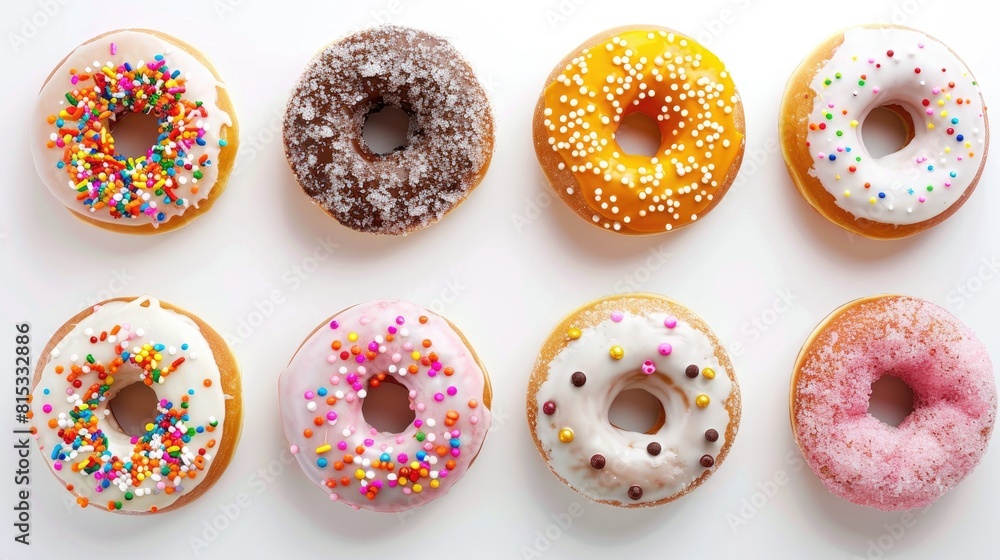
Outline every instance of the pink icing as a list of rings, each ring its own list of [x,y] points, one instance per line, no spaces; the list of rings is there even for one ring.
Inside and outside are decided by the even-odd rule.
[[[997,408],[997,397],[992,365],[985,346],[970,329],[945,310],[924,300],[902,297],[888,297],[862,303],[831,321],[814,341],[795,384],[797,439],[808,464],[831,492],[854,503],[889,511],[922,508],[932,503],[964,479],[979,462],[987,448]],[[888,373],[907,383],[914,393],[914,411],[897,427],[889,426],[867,413],[872,383]]]
[[[303,343],[279,379],[281,421],[291,450],[308,478],[337,501],[354,507],[395,513],[424,504],[443,495],[464,475],[481,448],[491,423],[491,414],[482,401],[487,380],[475,357],[462,338],[445,319],[421,307],[403,300],[369,302],[347,309],[325,323]],[[361,405],[379,374],[408,388],[410,407],[415,413],[414,421],[399,434],[378,432],[365,421]],[[415,471],[414,479],[402,480]]]

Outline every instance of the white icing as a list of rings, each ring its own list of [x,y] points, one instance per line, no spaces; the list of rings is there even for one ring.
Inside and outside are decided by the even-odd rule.
[[[221,443],[224,431],[225,401],[231,397],[223,393],[220,373],[211,349],[196,323],[187,316],[161,307],[158,300],[145,296],[129,302],[115,301],[104,304],[74,327],[53,349],[32,396],[33,425],[37,431],[36,438],[45,461],[52,467],[59,462],[59,470],[52,470],[64,483],[73,485],[73,493],[99,507],[105,507],[108,501],[121,501],[122,511],[147,512],[152,507],[162,509],[190,492],[205,480],[219,445],[207,449],[206,442],[213,439]],[[208,426],[212,417],[218,421],[216,429],[194,434],[182,452],[184,463],[192,462],[199,449],[206,448],[205,471],[192,465],[181,470],[197,470],[197,478],[183,478],[178,489],[169,495],[157,484],[176,486],[176,482],[154,473],[139,484],[128,484],[126,489],[136,496],[130,501],[123,497],[125,493],[115,482],[99,492],[100,481],[81,471],[73,472],[71,466],[86,459],[92,453],[75,450],[58,435],[59,428],[49,428],[50,419],[68,418],[76,403],[90,399],[86,391],[99,380],[96,370],[81,374],[82,387],[75,389],[66,381],[72,365],[88,368],[87,356],[92,355],[95,363],[110,364],[119,354],[118,350],[123,343],[130,350],[145,343],[164,345],[162,365],[170,364],[182,356],[186,361],[152,387],[159,399],[166,399],[179,408],[184,396],[189,396],[189,420],[183,424],[188,427]],[[112,416],[105,416],[108,401],[124,387],[139,381],[140,368],[126,363],[115,374],[111,390],[97,408],[98,426],[107,436],[109,450],[113,456],[128,460],[134,449],[130,436],[119,430]],[[130,325],[103,342],[91,343],[90,338],[110,331],[116,325]],[[65,460],[52,459],[52,450],[61,443]],[[60,365],[66,370],[58,375],[55,370]],[[46,405],[53,407],[50,413],[43,412]],[[211,388],[203,386],[206,379],[211,381]],[[194,389],[193,395],[187,395],[188,389]],[[181,349],[182,344],[188,344],[186,351]]]
[[[193,177],[193,170],[180,172],[173,178],[165,178],[180,198],[188,200],[183,206],[161,203],[154,194],[150,198],[158,202],[157,209],[165,214],[165,223],[208,198],[218,178],[220,147],[220,133],[223,126],[232,126],[232,119],[218,104],[218,88],[225,87],[204,64],[183,49],[154,35],[137,31],[119,31],[77,47],[54,72],[50,80],[42,87],[34,107],[30,129],[30,145],[38,174],[53,195],[70,210],[98,221],[128,226],[159,225],[157,220],[145,215],[132,219],[115,219],[106,208],[93,211],[75,197],[79,194],[66,169],[60,169],[56,165],[64,155],[61,147],[47,148],[46,143],[58,129],[46,120],[69,105],[65,95],[75,89],[95,85],[92,79],[75,85],[71,83],[70,69],[75,68],[79,72],[99,72],[104,65],[116,68],[126,61],[136,68],[140,62],[151,62],[158,53],[163,55],[170,70],[179,70],[187,80],[184,99],[202,102],[209,117],[201,119],[206,129],[205,146],[195,145],[187,152],[203,175],[199,180]],[[197,166],[197,160],[205,153],[212,165]],[[116,54],[111,54],[111,43],[116,47]],[[195,194],[190,191],[195,184],[199,191]]]
[[[549,364],[547,377],[537,391],[537,435],[549,464],[570,486],[593,500],[630,504],[656,502],[682,491],[707,470],[699,461],[704,454],[715,458],[725,444],[731,417],[724,405],[734,389],[728,373],[718,362],[712,342],[705,334],[679,319],[672,330],[663,325],[668,314],[658,313],[642,316],[626,312],[619,323],[610,318],[595,327],[583,329],[581,338],[570,342]],[[642,389],[659,399],[666,413],[666,423],[653,435],[621,430],[610,424],[608,412],[614,399],[626,389]],[[685,369],[691,364],[716,371],[711,380],[700,373],[694,380],[685,376]],[[587,375],[585,385],[576,388],[570,379],[577,370]],[[606,466],[601,470],[591,467],[591,459],[596,453],[606,458]],[[559,431],[569,427],[575,436],[569,444],[559,440]],[[643,492],[640,500],[629,499],[628,490],[633,485],[641,486]],[[624,358],[617,360],[610,357],[609,350],[616,345],[624,349]],[[697,407],[694,400],[703,393],[711,400],[706,408]],[[705,432],[714,428],[720,436],[715,443],[706,441]],[[641,370],[646,360],[655,363],[655,373],[648,375]],[[542,409],[549,400],[557,405],[554,414],[548,416]],[[662,451],[654,456],[647,451],[647,446],[654,442],[660,444]],[[672,345],[671,354],[664,356],[657,350],[663,342]]]
[[[839,207],[857,217],[897,225],[915,224],[934,218],[958,201],[976,178],[986,152],[987,129],[980,89],[969,70],[945,45],[915,30],[895,28],[855,28],[845,30],[843,42],[815,75],[810,86],[816,94],[808,123],[826,125],[825,130],[810,130],[807,137],[813,162],[810,172],[835,199]],[[875,160],[870,156],[861,139],[862,125],[871,109],[894,104],[904,107],[913,118],[915,138],[900,151]],[[864,74],[864,85],[858,85]]]
[[[336,329],[325,323],[303,343],[279,379],[281,421],[291,450],[308,478],[335,499],[355,507],[383,511],[401,511],[424,504],[445,494],[464,474],[477,454],[491,425],[491,412],[482,403],[486,380],[485,374],[459,334],[443,318],[412,303],[398,300],[369,302],[346,310],[331,318],[339,323]],[[415,411],[415,420],[400,434],[378,432],[365,419],[361,410],[372,376],[385,373],[410,390],[410,408]],[[393,481],[402,467],[414,461],[421,450],[429,454],[422,466],[428,470],[428,477],[420,478],[421,492],[412,492],[413,484],[401,485]],[[408,373],[407,366],[421,363],[411,356],[415,350],[422,356],[435,352],[442,369],[432,377],[427,374],[433,366],[418,365],[417,373]],[[342,360],[339,354],[356,345],[365,351],[373,341],[377,347],[375,359],[359,364],[354,356]],[[450,446],[453,430],[459,430],[460,454],[439,456],[435,451],[438,445]],[[371,467],[386,453],[395,466],[392,472]],[[383,485],[373,501],[358,490],[371,484]],[[346,475],[352,483],[330,487],[324,483],[331,479],[338,481]],[[453,427],[445,424],[448,410],[460,414]],[[348,454],[354,459],[338,471],[334,464]],[[397,329],[392,341],[386,340],[390,327]],[[344,343],[339,350],[330,349],[334,340]],[[354,478],[359,469],[365,473],[364,481]],[[449,471],[445,466],[450,458],[457,462]],[[402,452],[408,456],[405,464],[397,459]],[[357,341],[349,341],[350,332],[358,334]],[[423,340],[431,340],[431,348],[423,348]],[[304,437],[305,428],[313,431],[312,437]],[[420,316],[428,317],[426,325],[419,322]],[[451,376],[443,372],[450,367],[455,371]],[[425,435],[423,443],[417,440],[419,432]],[[455,387],[455,395],[449,395],[448,387]],[[474,399],[478,403],[473,409],[468,402]],[[333,405],[327,403],[330,397],[338,399]],[[318,427],[313,421],[318,417],[323,422]],[[431,480],[437,480],[438,488],[431,487]],[[361,454],[356,453],[358,445],[365,448]],[[324,444],[330,444],[330,450],[321,450]],[[320,389],[327,391],[326,397],[319,395]],[[318,465],[321,458],[327,462],[326,466]],[[349,380],[357,375],[356,386]]]

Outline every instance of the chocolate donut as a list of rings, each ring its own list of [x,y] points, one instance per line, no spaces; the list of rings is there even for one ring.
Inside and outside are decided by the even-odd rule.
[[[285,114],[283,135],[286,157],[300,185],[312,201],[345,226],[358,231],[400,236],[433,224],[464,200],[485,175],[493,153],[494,121],[487,95],[470,66],[453,46],[444,39],[405,27],[383,26],[352,34],[324,48],[308,65],[291,94]],[[398,107],[410,116],[406,145],[386,154],[373,153],[361,136],[367,117],[387,106]]]

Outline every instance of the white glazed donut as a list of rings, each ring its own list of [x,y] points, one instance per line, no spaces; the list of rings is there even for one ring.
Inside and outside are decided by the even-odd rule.
[[[783,100],[781,123],[782,148],[791,175],[801,193],[820,213],[848,230],[874,238],[895,238],[909,236],[944,220],[963,204],[977,184],[987,156],[988,132],[985,109],[978,83],[964,63],[946,45],[918,31],[901,27],[868,26],[850,28],[832,37],[803,62],[790,79]],[[900,151],[875,159],[867,151],[860,135],[867,116],[878,107],[890,108],[904,120],[911,140]]]
[[[386,300],[360,304],[339,313],[318,327],[300,347],[279,379],[280,417],[291,451],[310,480],[325,491],[332,500],[379,512],[398,512],[430,502],[443,495],[462,478],[480,450],[491,423],[491,390],[485,370],[463,336],[445,319],[408,301]],[[414,420],[400,433],[379,432],[365,420],[362,407],[369,390],[393,381],[407,387]]]
[[[206,58],[191,46],[165,34],[144,30],[123,30],[106,33],[79,46],[56,67],[42,87],[33,110],[29,141],[38,174],[53,195],[77,216],[99,227],[132,233],[150,233],[177,228],[208,207],[224,189],[235,159],[238,140],[235,115],[225,86]],[[122,119],[141,113],[157,120],[160,134],[146,152],[139,154],[121,154],[114,144],[114,126]]]
[[[723,462],[737,431],[741,411],[739,389],[729,358],[706,324],[689,310],[672,300],[653,294],[626,294],[592,302],[563,319],[543,346],[530,381],[527,399],[529,425],[537,447],[553,473],[571,488],[593,500],[614,506],[635,507],[659,505],[680,497],[701,484]],[[610,405],[621,392],[640,388],[661,401],[661,419],[647,434],[623,430],[609,423]]]
[[[183,505],[208,490],[226,468],[238,441],[242,419],[240,376],[235,359],[220,336],[197,317],[145,295],[141,298],[108,300],[71,318],[54,336],[44,350],[36,370],[32,395],[32,428],[45,461],[82,507],[91,505],[122,513],[157,513]],[[127,435],[111,413],[109,404],[125,386],[142,382],[156,392],[156,411],[142,435]]]

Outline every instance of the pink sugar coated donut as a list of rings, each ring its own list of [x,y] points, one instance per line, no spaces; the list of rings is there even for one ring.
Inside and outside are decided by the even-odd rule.
[[[792,383],[792,421],[797,441],[809,466],[831,492],[854,503],[888,511],[922,508],[932,503],[964,479],[979,462],[987,448],[996,415],[997,397],[993,369],[986,347],[971,330],[943,308],[924,300],[899,296],[881,296],[852,302],[834,312],[816,331],[800,354]],[[872,383],[888,373],[900,378],[914,391],[914,411],[897,427],[889,426],[867,413]]]

